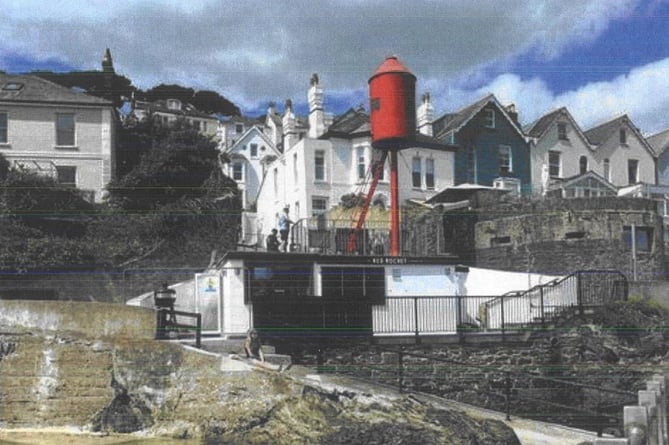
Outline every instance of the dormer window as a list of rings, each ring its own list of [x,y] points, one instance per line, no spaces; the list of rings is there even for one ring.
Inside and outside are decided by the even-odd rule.
[[[182,107],[181,101],[177,99],[168,99],[167,102],[167,108],[170,110],[180,111]]]
[[[492,109],[485,109],[484,112],[484,126],[487,128],[495,128],[495,111]]]

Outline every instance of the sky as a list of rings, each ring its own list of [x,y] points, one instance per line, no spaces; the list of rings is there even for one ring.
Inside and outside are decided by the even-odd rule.
[[[239,106],[246,116],[264,115],[269,102],[276,102],[280,111],[290,97],[298,113],[307,114],[306,95],[312,73],[318,73],[325,92],[325,111],[337,114],[368,103],[368,79],[388,55],[396,55],[417,77],[417,95],[430,91],[437,116],[455,111],[493,92],[503,104],[515,103],[522,124],[528,124],[556,108],[566,106],[584,131],[626,113],[645,136],[669,128],[669,0],[287,0],[281,1],[237,0],[65,0],[4,0],[0,20],[0,70],[15,73],[39,70],[65,71],[99,69],[105,48],[110,48],[117,73],[127,76],[138,88],[147,89],[162,83],[176,83],[191,88],[215,90]]]

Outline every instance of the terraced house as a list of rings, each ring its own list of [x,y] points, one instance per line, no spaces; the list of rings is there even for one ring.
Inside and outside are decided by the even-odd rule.
[[[114,144],[116,113],[111,102],[70,89],[32,75],[11,75],[0,72],[0,152],[12,165],[53,177],[61,184],[85,190],[88,200],[101,202],[106,184],[111,180],[114,169]]]

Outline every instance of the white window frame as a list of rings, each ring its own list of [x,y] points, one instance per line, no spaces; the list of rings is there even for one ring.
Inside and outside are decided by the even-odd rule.
[[[234,181],[243,182],[244,182],[244,163],[241,161],[233,161],[232,165],[231,166],[231,176]],[[239,178],[236,177],[236,173],[237,167],[239,170]]]
[[[250,145],[250,155],[252,159],[257,159],[258,157],[258,144],[252,143]]]
[[[499,170],[500,174],[509,173],[513,173],[513,162],[512,151],[511,146],[507,145],[499,145],[498,150]],[[504,168],[506,163],[506,171]]]
[[[0,111],[0,144],[9,144],[9,131],[8,133],[9,125],[9,113],[2,111]]]
[[[56,146],[61,147],[76,147],[76,118],[75,113],[56,113],[55,128],[56,135],[55,133]],[[64,118],[68,118],[71,119],[71,128],[62,128],[61,126]],[[70,137],[70,132],[71,134],[71,140]]]
[[[549,173],[549,177],[554,178],[558,178],[562,177],[562,153],[558,151],[555,151],[551,150],[549,151],[548,152],[548,161]],[[551,164],[551,155],[557,155],[557,165],[553,164]],[[557,175],[553,174],[552,175],[551,168],[556,166],[557,170]]]
[[[412,173],[412,186],[414,189],[418,189],[422,188],[422,175],[423,177],[422,159],[418,156],[414,156],[412,159],[411,169]]]
[[[609,158],[605,158],[603,161],[603,175],[606,180],[610,182],[611,181],[610,162]]]
[[[58,165],[60,166],[56,166],[56,180],[58,184],[62,186],[76,188],[77,186],[77,170],[76,166],[62,166]],[[73,174],[73,181],[64,181],[62,176],[67,172],[69,176],[69,174]]]
[[[315,217],[326,213],[328,209],[328,198],[323,196],[312,196],[311,201],[311,215]],[[316,203],[322,203],[322,206],[317,206]]]
[[[631,184],[635,184],[639,182],[639,160],[635,159],[628,159],[628,165],[627,169],[628,175],[628,184],[633,185]],[[632,165],[634,165],[634,181],[631,181],[631,177],[630,173],[632,173]]]
[[[484,127],[494,129],[495,127],[496,121],[495,110],[490,108],[486,108],[488,109],[484,109]]]
[[[425,181],[426,189],[431,190],[435,190],[435,163],[434,158],[427,158],[425,161]]]
[[[325,150],[316,150],[314,153],[314,181],[326,181],[326,165]]]
[[[557,125],[558,140],[563,140],[565,141],[568,140],[567,131],[567,124],[562,122],[558,122]]]
[[[298,158],[298,154],[294,153],[293,156],[293,182],[295,187],[297,187],[299,180]]]
[[[585,174],[588,170],[589,164],[588,160],[586,156],[580,156],[579,159],[579,174]]]
[[[356,147],[356,177],[358,181],[365,180],[367,172],[367,168],[365,152],[365,147]]]

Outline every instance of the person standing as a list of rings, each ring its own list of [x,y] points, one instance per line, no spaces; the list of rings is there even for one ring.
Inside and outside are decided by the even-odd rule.
[[[288,238],[290,231],[290,225],[294,224],[290,219],[288,214],[289,212],[289,207],[283,207],[283,211],[280,215],[278,224],[281,243],[281,250],[285,252],[287,251],[288,242]]]

